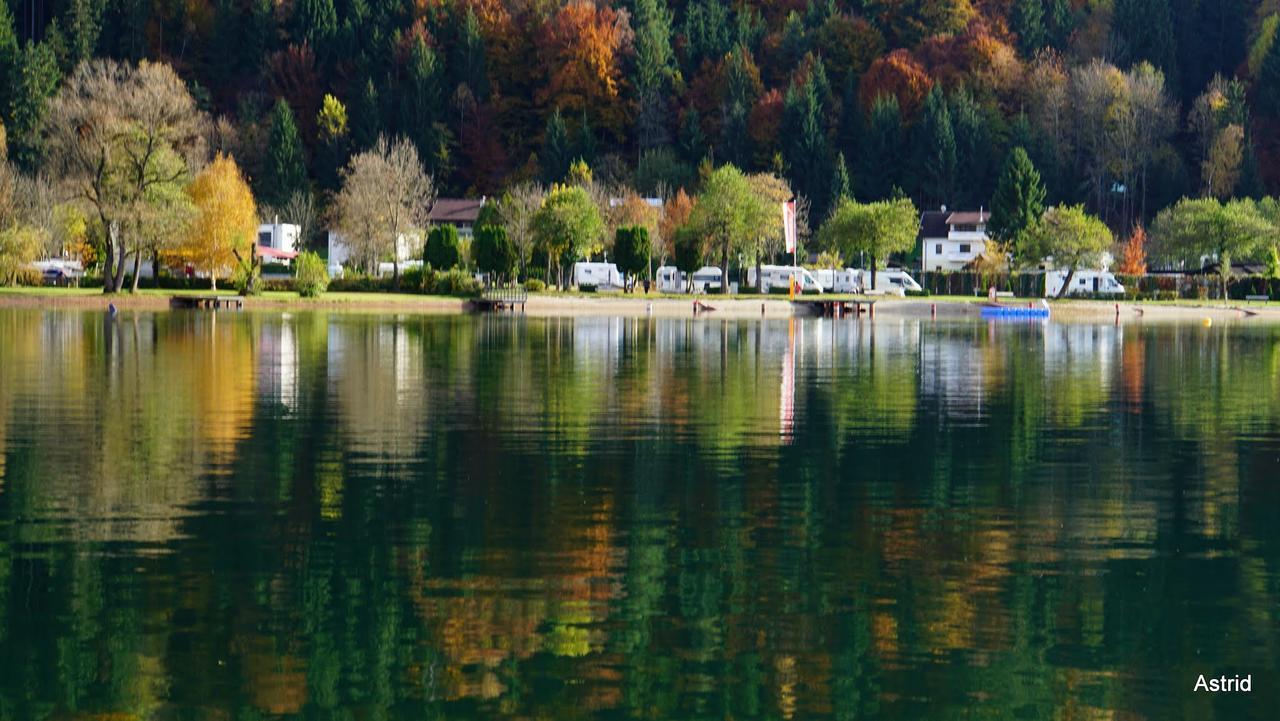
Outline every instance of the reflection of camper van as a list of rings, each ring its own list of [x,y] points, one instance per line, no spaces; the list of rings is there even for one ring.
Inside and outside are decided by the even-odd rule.
[[[657,291],[664,293],[681,293],[686,291],[687,287],[686,275],[673,266],[660,266],[655,273],[655,282]]]
[[[591,262],[578,262],[573,265],[573,284],[579,287],[586,286],[591,286],[602,289],[609,288],[623,288],[623,281],[615,263]]]
[[[1098,270],[1077,270],[1071,278],[1071,287],[1067,290],[1067,295],[1119,295],[1125,292],[1124,286],[1120,284],[1111,272]],[[1054,297],[1058,295],[1067,276],[1067,271],[1063,270],[1046,271],[1045,278],[1045,297]]]
[[[859,273],[854,269],[847,268],[843,269],[819,268],[811,271],[824,291],[838,293],[855,293],[860,292]]]
[[[721,288],[721,284],[722,272],[720,268],[713,266],[705,266],[694,272],[692,279],[692,285],[694,293],[718,292]]]
[[[876,271],[874,281],[874,287],[872,287],[872,274],[870,270],[855,271],[860,274],[860,284],[866,293],[885,293],[903,296],[908,291],[922,291],[921,286],[905,271],[901,269],[885,269]]]
[[[794,278],[800,292],[823,293],[823,288],[810,270],[795,266],[762,265],[760,269],[760,287],[763,292],[767,293],[774,289],[789,289],[791,279]],[[757,288],[756,268],[752,265],[747,272],[747,286]]]

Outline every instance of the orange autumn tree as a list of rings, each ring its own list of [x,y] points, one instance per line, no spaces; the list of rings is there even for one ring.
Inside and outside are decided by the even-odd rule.
[[[537,41],[539,58],[549,69],[549,77],[545,88],[538,92],[538,100],[545,107],[559,107],[567,116],[586,111],[596,126],[607,130],[619,138],[623,137],[630,119],[624,103],[623,59],[632,53],[633,35],[626,12],[580,0],[565,5],[547,20]]]
[[[178,248],[178,255],[197,269],[210,275],[212,287],[215,291],[217,275],[228,271],[238,263],[243,264],[251,262],[258,223],[253,195],[234,159],[220,154],[193,179],[187,190],[196,208],[196,217],[186,241]]]
[[[908,117],[914,117],[933,84],[933,80],[920,62],[907,49],[898,49],[874,61],[859,83],[859,97],[864,109],[869,111],[878,98],[889,95],[895,96],[904,115]]]
[[[1138,225],[1134,229],[1122,248],[1121,262],[1117,265],[1117,270],[1120,274],[1136,276],[1143,275],[1147,272],[1146,251],[1146,232],[1142,226]]]

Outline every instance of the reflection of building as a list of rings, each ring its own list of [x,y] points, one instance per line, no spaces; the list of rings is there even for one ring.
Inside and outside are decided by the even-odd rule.
[[[274,399],[287,408],[292,409],[296,400],[298,388],[297,372],[299,362],[294,324],[292,318],[286,317],[279,323],[265,324],[260,331],[258,365],[260,397]]]
[[[940,211],[925,211],[921,216],[922,269],[928,271],[961,271],[984,253],[988,238],[986,227],[991,213],[984,211],[965,211],[949,212],[944,205]]]

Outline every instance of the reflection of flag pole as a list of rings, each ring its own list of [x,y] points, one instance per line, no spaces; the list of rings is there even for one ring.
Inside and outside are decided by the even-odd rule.
[[[797,256],[798,252],[797,245],[796,214],[795,201],[790,200],[782,203],[782,216],[786,251],[793,253],[793,267],[798,267]],[[796,284],[794,272],[790,273],[789,287],[790,295],[794,297],[796,289]]]
[[[793,316],[789,319],[788,342],[783,359],[780,406],[780,436],[784,439],[789,441],[792,437],[794,422],[795,383],[795,342],[796,320]]]

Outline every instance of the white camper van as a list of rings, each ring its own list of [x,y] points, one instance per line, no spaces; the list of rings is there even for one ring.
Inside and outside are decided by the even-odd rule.
[[[573,265],[572,274],[573,284],[579,287],[586,286],[593,286],[599,289],[610,289],[615,288],[620,289],[624,287],[623,281],[615,263],[598,262],[578,262]]]
[[[874,281],[874,287],[872,287],[872,274],[870,270],[858,270],[860,284],[864,292],[871,294],[890,294],[902,296],[908,291],[922,291],[921,287],[905,270],[898,268],[876,270]]]
[[[719,292],[721,288],[722,271],[719,267],[711,266],[704,266],[692,274],[692,286],[693,292],[698,293]]]
[[[811,271],[820,286],[825,292],[842,293],[857,293],[861,291],[861,285],[859,281],[860,274],[854,269],[847,268],[843,269],[819,268]]]
[[[1071,286],[1067,291],[1067,295],[1120,295],[1125,292],[1125,288],[1115,277],[1111,272],[1102,270],[1077,270],[1072,277]],[[1056,297],[1066,279],[1067,271],[1063,270],[1052,270],[1045,273],[1045,297]]]
[[[790,280],[794,278],[801,292],[822,293],[823,289],[816,277],[807,269],[795,266],[761,265],[760,272],[759,286],[757,285],[756,268],[752,266],[748,268],[747,286],[754,288],[760,287],[763,292],[768,293],[775,289],[789,289]]]
[[[686,292],[688,284],[686,275],[673,266],[660,266],[655,273],[655,283],[657,291],[663,293],[681,293]]]

